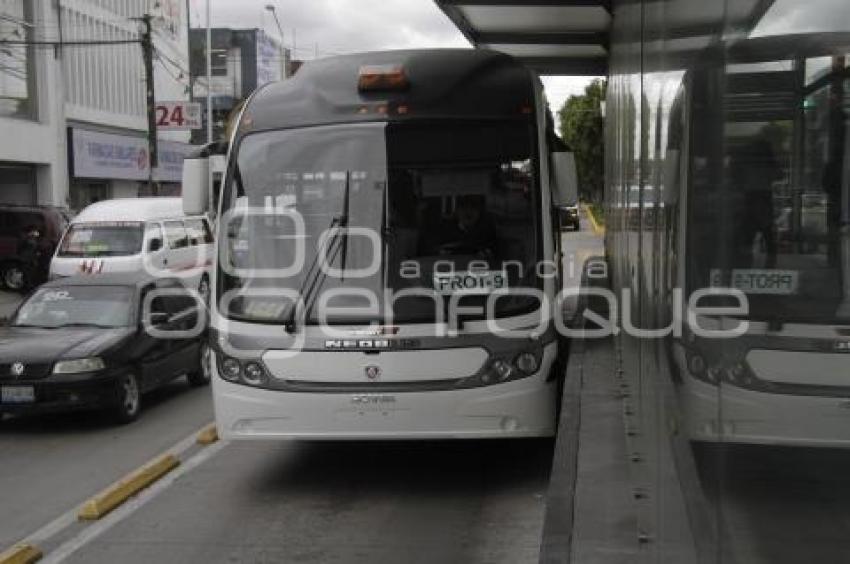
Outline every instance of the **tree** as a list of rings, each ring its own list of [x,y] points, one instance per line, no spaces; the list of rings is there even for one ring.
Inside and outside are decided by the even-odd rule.
[[[575,155],[580,197],[584,200],[598,203],[602,201],[604,188],[604,119],[601,112],[601,103],[605,100],[607,84],[606,80],[596,79],[586,87],[583,95],[571,96],[558,112],[559,127],[561,135]]]

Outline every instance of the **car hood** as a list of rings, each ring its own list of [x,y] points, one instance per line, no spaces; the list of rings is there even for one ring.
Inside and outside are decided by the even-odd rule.
[[[11,326],[0,329],[0,363],[13,361],[30,362],[49,362],[62,359],[82,358],[100,354],[119,343],[133,333],[132,328],[116,328],[76,327],[49,329]]]

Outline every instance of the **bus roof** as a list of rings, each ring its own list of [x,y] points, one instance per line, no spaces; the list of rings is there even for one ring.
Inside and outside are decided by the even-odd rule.
[[[158,220],[172,218],[178,218],[183,216],[182,199],[167,197],[146,197],[144,198],[127,198],[106,200],[94,203],[86,207],[73,219],[73,223],[113,221],[139,221]]]
[[[492,51],[476,49],[433,49],[370,52],[319,59],[304,64],[292,78],[268,85],[259,90],[249,102],[240,132],[361,121],[398,121],[420,118],[478,118],[517,116],[532,113],[534,106],[534,83],[537,78],[529,69],[510,56]],[[361,67],[399,66],[403,67],[409,86],[399,90],[360,91],[357,86]]]

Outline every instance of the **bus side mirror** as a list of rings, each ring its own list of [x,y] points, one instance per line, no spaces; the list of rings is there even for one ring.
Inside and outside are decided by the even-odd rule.
[[[554,204],[560,207],[574,205],[578,202],[578,192],[576,166],[573,152],[552,152],[550,160],[552,164],[554,174],[553,199]]]
[[[182,200],[184,215],[201,215],[207,212],[209,207],[208,189],[209,175],[209,157],[187,157],[183,162],[182,189]]]

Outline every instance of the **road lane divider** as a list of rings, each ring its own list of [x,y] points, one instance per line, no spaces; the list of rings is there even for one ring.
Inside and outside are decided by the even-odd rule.
[[[195,449],[191,455],[182,460],[181,465],[145,490],[98,521],[90,522],[71,537],[65,539],[62,543],[45,554],[44,560],[38,564],[62,564],[72,555],[108,531],[116,525],[131,516],[137,511],[173,485],[178,480],[214,456],[229,444],[225,441],[218,441],[213,444],[199,449]]]
[[[165,454],[146,465],[136,470],[90,499],[81,506],[77,517],[81,520],[95,520],[99,519],[141,491],[178,466],[181,462],[173,454]]]
[[[0,554],[0,564],[31,564],[41,559],[42,555],[42,551],[33,545],[24,543],[16,545]]]
[[[37,561],[42,564],[62,561],[63,553],[67,555],[68,543],[61,545],[66,548],[59,551],[56,547],[57,541],[61,543],[63,538],[73,537],[77,547],[81,539],[97,536],[110,527],[108,523],[120,520],[160,490],[166,488],[179,475],[184,474],[223,448],[225,443],[219,440],[216,432],[216,440],[209,444],[199,443],[198,436],[215,426],[210,423],[191,433],[141,467],[77,507],[73,507],[29,535],[4,552],[0,552],[0,564],[28,564]],[[129,487],[130,478],[134,478],[143,473],[152,481],[136,490],[123,499],[118,496],[119,486],[126,483]],[[133,481],[137,488],[142,482]],[[98,512],[102,518],[93,518]],[[117,501],[109,510],[105,509]],[[128,490],[121,490],[126,495]]]
[[[217,432],[217,428],[215,424],[211,424],[198,433],[196,440],[197,443],[204,446],[209,445],[219,440],[219,437]]]

